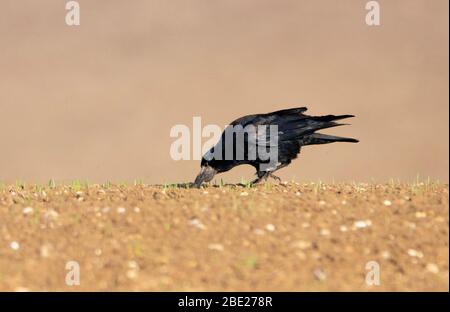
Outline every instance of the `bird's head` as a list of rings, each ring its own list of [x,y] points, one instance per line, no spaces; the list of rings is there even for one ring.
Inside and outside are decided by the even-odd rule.
[[[194,186],[198,188],[200,187],[203,182],[210,182],[217,173],[219,171],[213,167],[209,161],[204,158],[202,158],[201,165],[201,170],[199,174],[197,176],[194,182]]]

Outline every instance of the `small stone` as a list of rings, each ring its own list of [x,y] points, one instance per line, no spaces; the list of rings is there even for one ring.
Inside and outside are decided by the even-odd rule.
[[[216,251],[222,251],[224,250],[224,246],[221,244],[209,244],[208,247],[208,249]]]
[[[360,221],[355,221],[354,223],[354,227],[358,229],[366,228],[367,227],[371,226],[372,223],[371,220],[358,220]]]
[[[391,206],[392,204],[393,203],[389,200],[384,200],[383,203],[385,206]]]
[[[297,191],[295,194],[297,196],[301,196],[301,193]]]
[[[309,228],[310,226],[311,225],[307,222],[303,222],[301,226],[304,228]]]
[[[381,253],[381,257],[384,259],[390,259],[391,257],[391,255],[389,251],[384,251]]]
[[[341,225],[339,229],[340,229],[341,232],[347,232],[348,230],[347,226],[343,225]]]
[[[248,196],[249,195],[248,192],[244,192],[246,191],[242,192],[241,191],[240,196]]]
[[[98,248],[94,250],[94,254],[97,256],[101,256],[102,254],[102,250],[99,248]]]
[[[129,269],[126,273],[127,278],[131,279],[135,279],[137,277],[139,269],[139,266],[137,262],[133,260],[130,261],[129,260],[127,265]]]
[[[139,266],[137,262],[133,260],[129,261],[128,262],[128,268],[133,269],[137,269],[135,270],[139,269]]]
[[[52,246],[48,244],[45,244],[40,247],[40,256],[43,258],[49,258],[51,253],[52,247]]]
[[[139,213],[140,212],[140,208],[138,207],[134,207],[134,211],[135,213]]]
[[[320,202],[319,200],[319,205],[322,206],[326,205],[326,202],[322,200]]]
[[[312,247],[312,243],[309,241],[300,240],[295,242],[291,245],[295,248],[298,248],[302,250],[304,250]]]
[[[427,263],[426,267],[427,271],[428,271],[435,274],[439,273],[439,267],[434,263]]]
[[[203,191],[204,196],[205,195],[209,194],[209,192],[207,191]]]
[[[272,224],[267,224],[266,226],[266,230],[271,232],[275,231],[275,226]]]
[[[117,209],[117,213],[122,214],[124,214],[126,212],[126,208],[122,207],[118,207]]]
[[[320,231],[320,235],[325,236],[329,236],[330,234],[330,230],[323,228],[325,229],[321,229]]]
[[[206,226],[199,220],[195,218],[190,220],[189,220],[188,224],[191,226],[195,227],[201,230],[205,230],[206,228]]]
[[[325,280],[327,276],[323,269],[319,268],[318,268],[314,270],[313,273],[317,280],[318,279],[319,281],[323,281]]]
[[[19,251],[20,246],[18,242],[14,241],[10,243],[10,248],[17,251],[18,249]]]
[[[408,249],[408,252],[407,250],[408,255],[412,257],[423,258],[423,253],[420,251],[419,251],[412,249]]]
[[[23,214],[25,215],[29,215],[33,213],[34,211],[35,210],[31,207],[25,207],[22,211]]]
[[[427,215],[426,212],[419,212],[419,211],[415,213],[416,218],[426,218]]]

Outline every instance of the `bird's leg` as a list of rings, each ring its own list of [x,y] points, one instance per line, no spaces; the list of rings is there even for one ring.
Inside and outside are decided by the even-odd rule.
[[[259,184],[260,183],[264,181],[264,183],[267,179],[269,175],[269,173],[265,172],[257,172],[257,178],[253,181],[250,183],[253,185]]]
[[[267,176],[263,176],[265,177],[259,177],[252,181],[251,183],[252,185],[256,185],[262,183],[264,180],[264,183],[267,179]]]

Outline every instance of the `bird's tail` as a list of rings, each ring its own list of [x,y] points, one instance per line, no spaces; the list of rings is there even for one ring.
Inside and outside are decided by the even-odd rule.
[[[283,133],[282,140],[286,141],[299,140],[303,145],[324,144],[336,142],[359,142],[356,139],[326,135],[314,132],[324,129],[346,125],[348,124],[336,122],[339,120],[354,117],[354,115],[335,115],[311,116],[303,114],[306,110],[306,108],[298,108],[283,110],[272,113],[280,116],[283,122],[279,122],[279,130]]]
[[[326,144],[336,142],[346,142],[355,143],[359,142],[357,139],[342,137],[323,134],[317,133],[313,133],[303,139],[303,144],[306,145]]]
[[[313,125],[314,131],[338,126],[347,125],[349,124],[338,123],[334,121],[355,117],[353,116],[355,115],[326,115],[324,116],[312,116],[311,119],[313,121]]]
[[[353,115],[336,115],[314,116],[308,116],[304,115],[299,118],[291,120],[286,123],[286,128],[293,130],[294,135],[303,136],[312,134],[316,131],[328,128],[346,125],[349,124],[335,122],[335,121],[347,118],[354,117]]]
[[[348,118],[355,117],[354,115],[350,115],[346,114],[347,115],[332,115],[316,116],[312,116],[311,118],[317,121],[329,122],[332,121],[344,119]]]

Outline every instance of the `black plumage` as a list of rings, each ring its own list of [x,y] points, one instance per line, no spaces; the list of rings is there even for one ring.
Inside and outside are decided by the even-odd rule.
[[[198,187],[204,182],[211,181],[215,174],[227,171],[239,165],[246,164],[254,166],[257,171],[257,179],[252,183],[257,183],[271,177],[280,180],[272,174],[277,170],[290,164],[300,152],[302,146],[338,142],[350,142],[355,143],[359,141],[352,138],[338,137],[315,132],[319,130],[344,125],[335,121],[355,116],[351,115],[337,115],[311,116],[304,114],[306,107],[281,110],[265,114],[259,114],[244,116],[232,122],[224,131],[218,143],[202,157],[201,170],[194,183]],[[269,151],[271,147],[276,147],[277,155],[275,164],[270,161],[262,156],[264,151]],[[273,133],[270,133],[270,126],[277,126],[277,141],[273,141]],[[226,132],[234,129],[235,133],[227,137]],[[237,139],[241,135],[241,142]]]

